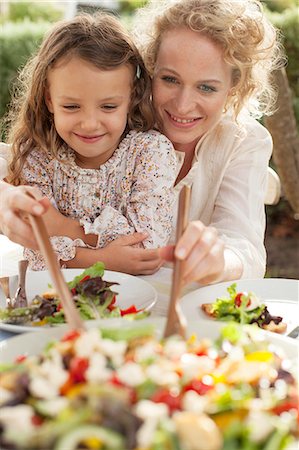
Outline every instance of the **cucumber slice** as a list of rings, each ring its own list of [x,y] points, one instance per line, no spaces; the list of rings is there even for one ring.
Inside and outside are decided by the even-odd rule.
[[[98,439],[108,448],[112,450],[119,450],[125,448],[124,445],[123,438],[119,435],[105,428],[93,425],[83,425],[76,429],[71,431],[58,440],[54,450],[76,450],[81,442],[87,439],[93,438]]]

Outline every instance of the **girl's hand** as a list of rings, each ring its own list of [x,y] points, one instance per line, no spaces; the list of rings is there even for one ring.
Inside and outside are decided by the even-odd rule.
[[[134,275],[148,275],[154,273],[160,268],[163,262],[160,256],[159,249],[146,249],[134,247],[134,245],[141,243],[148,235],[141,233],[135,233],[131,235],[119,237],[105,247],[97,250],[82,248],[77,248],[76,257],[72,260],[66,263],[67,267],[87,267],[98,261],[104,262],[106,269],[116,271],[127,273]]]
[[[34,249],[38,249],[38,246],[33,234],[32,229],[26,217],[28,213],[38,216],[43,215],[49,206],[49,199],[43,198],[39,190],[33,187],[25,186],[12,186],[4,182],[0,182],[0,226],[1,232],[11,240],[23,246]],[[34,197],[33,199],[30,195]]]
[[[202,284],[207,284],[218,281],[223,281],[225,265],[224,248],[224,243],[218,236],[217,230],[212,227],[206,227],[201,221],[195,221],[190,223],[182,236],[176,246],[168,246],[159,250],[162,258],[169,261],[174,261],[174,257],[185,261],[183,278],[185,284],[196,280]]]
[[[147,275],[155,273],[161,266],[163,262],[160,256],[158,249],[147,249],[134,247],[134,245],[142,242],[148,235],[141,233],[135,233],[131,235],[119,237],[105,247],[103,251],[107,252],[106,268],[112,270],[129,273],[135,275]]]

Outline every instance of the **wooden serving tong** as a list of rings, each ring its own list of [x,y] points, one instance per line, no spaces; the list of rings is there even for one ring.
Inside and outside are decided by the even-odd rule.
[[[184,263],[185,262],[178,259],[175,259],[172,277],[171,293],[166,326],[164,332],[164,338],[174,334],[178,334],[185,338],[186,320],[179,305],[179,299],[182,287],[182,278]],[[176,243],[177,243],[185,230],[187,226],[188,222],[191,189],[190,186],[184,185],[180,193],[179,200],[176,236]]]
[[[69,324],[70,328],[75,329],[84,330],[85,328],[84,324],[75,305],[68,287],[62,273],[53,249],[42,217],[32,215],[28,215],[32,227],[40,250],[45,260],[50,273],[53,284],[58,294],[62,304],[67,323]]]

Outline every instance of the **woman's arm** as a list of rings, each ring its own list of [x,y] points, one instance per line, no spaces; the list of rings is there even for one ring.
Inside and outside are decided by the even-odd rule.
[[[267,168],[272,149],[272,142],[268,131],[252,118],[246,124],[247,128],[246,133],[242,139],[233,139],[236,132],[231,134],[231,139],[227,133],[218,141],[222,143],[217,148],[217,143],[209,141],[205,148],[201,148],[201,153],[203,149],[214,164],[211,179],[202,179],[209,187],[202,202],[204,209],[198,215],[199,220],[203,215],[205,222],[210,226],[206,226],[200,221],[195,221],[189,225],[176,248],[176,256],[185,260],[185,282],[198,281],[202,284],[206,284],[234,279],[262,277],[265,271],[266,255],[264,244],[265,218],[264,196],[267,185]],[[162,249],[162,256],[166,259],[173,259],[174,250],[170,248]],[[199,197],[203,191],[197,187],[196,193]],[[202,177],[205,171],[201,171]]]
[[[0,181],[0,227],[1,233],[5,235],[13,241],[23,246],[37,249],[38,247],[30,225],[26,219],[26,214],[30,213],[37,216],[43,215],[50,206],[48,199],[41,196],[39,190],[33,187],[25,186],[14,187],[3,181]]]

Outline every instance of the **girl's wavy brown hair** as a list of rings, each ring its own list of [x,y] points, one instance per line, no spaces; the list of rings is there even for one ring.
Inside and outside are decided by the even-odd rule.
[[[187,28],[211,38],[218,45],[223,49],[224,59],[232,68],[232,80],[233,88],[225,109],[232,109],[235,119],[245,105],[255,118],[272,113],[276,98],[276,93],[272,83],[271,74],[274,70],[282,66],[285,62],[279,33],[265,16],[263,12],[261,3],[257,0],[160,0],[159,2],[152,0],[148,5],[141,9],[136,17],[134,32],[147,68],[153,77],[156,61],[162,39],[165,32],[178,28]]]
[[[21,182],[20,177],[23,166],[28,155],[34,148],[38,148],[42,151],[49,152],[56,158],[58,149],[66,145],[56,131],[54,124],[53,116],[48,110],[46,103],[47,76],[52,67],[63,58],[78,57],[92,64],[102,70],[111,70],[123,65],[131,65],[133,74],[131,98],[126,129],[124,134],[133,129],[139,131],[146,131],[154,126],[154,116],[151,101],[151,81],[140,54],[131,37],[116,18],[106,13],[101,13],[94,15],[82,14],[72,19],[58,22],[46,35],[36,55],[30,59],[20,74],[17,84],[15,94],[7,120],[9,132],[8,140],[12,145],[12,151],[7,180],[11,183],[17,185]]]

